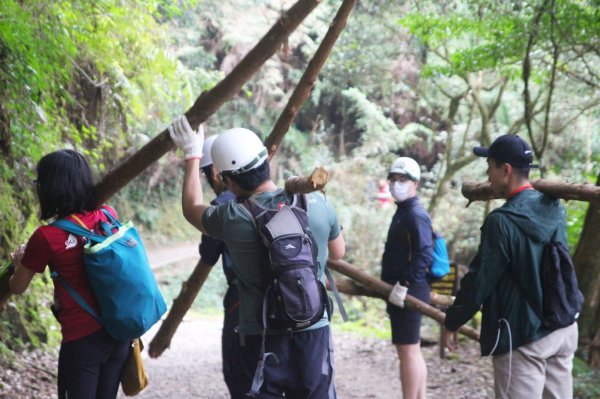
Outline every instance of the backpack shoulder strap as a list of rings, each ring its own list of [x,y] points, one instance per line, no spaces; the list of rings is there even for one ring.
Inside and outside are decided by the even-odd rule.
[[[58,272],[52,270],[51,278],[59,282],[67,291],[70,296],[89,314],[95,319],[102,324],[102,321],[100,317],[85,301],[62,277]]]
[[[326,264],[324,270],[335,298],[338,305],[338,308],[344,322],[348,322],[348,317],[340,295],[334,280],[329,269]],[[329,315],[330,318],[333,315]]]
[[[76,235],[85,237],[93,241],[98,242],[103,242],[106,237],[96,234],[89,230],[66,219],[59,219],[50,224],[63,230]]]

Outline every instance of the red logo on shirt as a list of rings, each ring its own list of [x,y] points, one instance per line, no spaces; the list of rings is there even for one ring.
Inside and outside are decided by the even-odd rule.
[[[285,202],[282,202],[277,204],[277,209],[280,210],[285,204]]]

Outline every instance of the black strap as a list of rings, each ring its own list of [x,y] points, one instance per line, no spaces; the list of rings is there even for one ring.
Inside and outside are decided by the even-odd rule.
[[[330,272],[329,267],[325,266],[324,270],[327,278],[329,282],[331,288],[334,294],[334,296],[338,305],[338,308],[344,322],[348,322],[348,317],[340,295],[334,280]],[[332,316],[331,314],[330,317]]]

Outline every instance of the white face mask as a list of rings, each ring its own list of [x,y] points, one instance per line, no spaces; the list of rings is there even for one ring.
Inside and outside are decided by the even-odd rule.
[[[390,188],[390,192],[392,196],[396,201],[400,202],[404,201],[409,198],[409,195],[411,191],[413,184],[411,181],[402,182],[396,181],[391,184]]]

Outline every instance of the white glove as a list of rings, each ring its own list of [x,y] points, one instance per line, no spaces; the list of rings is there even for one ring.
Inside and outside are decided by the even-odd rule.
[[[202,159],[202,149],[204,138],[203,124],[201,124],[198,129],[198,133],[193,131],[185,115],[180,115],[168,128],[168,130],[171,138],[175,145],[183,150],[185,160],[194,159]]]
[[[408,287],[402,286],[398,281],[394,286],[388,298],[388,301],[393,304],[401,308],[404,308],[404,301],[406,297],[408,289]]]

